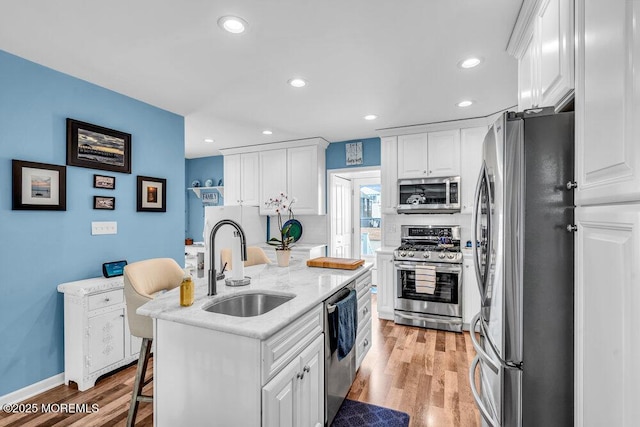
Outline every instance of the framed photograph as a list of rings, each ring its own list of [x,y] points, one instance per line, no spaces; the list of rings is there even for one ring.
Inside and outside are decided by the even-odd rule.
[[[166,212],[166,179],[141,176],[137,176],[137,212]]]
[[[115,189],[115,186],[116,178],[111,176],[106,176],[94,174],[94,181],[93,186],[94,188],[109,189]]]
[[[67,118],[67,165],[124,173],[131,173],[131,138],[130,134]]]
[[[94,204],[93,209],[97,209],[114,210],[115,208],[115,197],[95,196],[94,197]]]
[[[12,192],[13,199],[12,210],[55,210],[66,211],[66,167],[63,166],[16,160],[12,159],[12,177],[13,183]]]
[[[356,165],[363,164],[363,153],[362,142],[357,142],[353,143],[346,143],[346,165]]]

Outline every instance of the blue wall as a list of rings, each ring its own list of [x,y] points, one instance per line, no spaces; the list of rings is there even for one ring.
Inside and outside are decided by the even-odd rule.
[[[214,186],[218,185],[219,180],[223,179],[224,174],[223,167],[223,156],[215,156],[192,159],[185,160],[185,181],[187,187],[191,187],[191,183],[195,180],[199,181],[201,186],[204,186],[206,180],[211,179],[214,181]],[[186,214],[185,237],[193,238],[194,241],[203,241],[202,237],[204,222],[204,210],[202,200],[197,197],[193,191],[188,191],[186,197]],[[217,205],[223,205],[223,198],[219,197]]]
[[[130,262],[153,257],[170,257],[183,264],[185,171],[184,158],[184,118],[141,102],[0,51],[0,272],[0,396],[64,372],[63,323],[63,297],[55,290],[59,283],[100,276],[102,262],[125,259]],[[132,133],[132,174],[122,174],[67,166],[67,211],[13,211],[11,207],[12,181],[11,160],[15,159],[62,165],[66,164],[66,117]],[[136,179],[137,175],[167,178],[167,213],[136,213]],[[118,221],[118,235],[91,236],[91,221]],[[116,190],[93,189],[94,172],[116,177]],[[115,211],[92,210],[94,195],[116,196]]]
[[[338,142],[334,142],[329,145],[326,151],[326,168],[329,169],[355,168],[371,166],[381,166],[381,145],[380,138],[375,138],[361,139],[349,141]],[[361,140],[363,147],[363,164],[357,165],[346,165],[346,143],[356,142],[360,142]]]

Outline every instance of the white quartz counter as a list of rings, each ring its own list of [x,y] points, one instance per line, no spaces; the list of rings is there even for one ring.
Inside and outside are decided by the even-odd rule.
[[[279,267],[275,264],[245,267],[245,275],[251,277],[251,285],[236,287],[227,287],[222,280],[217,283],[217,296],[207,297],[207,278],[194,278],[196,286],[194,304],[189,307],[180,307],[179,302],[179,287],[159,296],[136,310],[138,314],[194,326],[260,339],[266,339],[320,303],[352,280],[371,269],[372,264],[368,263],[354,270],[344,270],[307,267],[305,260],[292,260],[290,267]],[[289,301],[262,315],[251,317],[239,317],[207,312],[203,308],[230,295],[255,292],[266,291],[270,293],[296,296]]]

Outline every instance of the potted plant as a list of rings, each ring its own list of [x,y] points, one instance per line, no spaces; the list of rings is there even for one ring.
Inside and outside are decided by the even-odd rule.
[[[295,198],[290,198],[284,193],[282,192],[274,198],[269,198],[269,200],[265,202],[265,207],[274,208],[277,217],[278,227],[280,234],[280,238],[272,237],[267,243],[276,247],[276,253],[277,261],[279,266],[288,266],[290,259],[290,248],[295,238],[290,235],[291,223],[287,224],[286,220],[283,227],[283,215],[287,215],[289,221],[294,218],[292,207],[296,200]]]

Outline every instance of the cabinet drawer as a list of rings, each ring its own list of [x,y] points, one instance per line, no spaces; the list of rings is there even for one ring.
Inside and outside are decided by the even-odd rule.
[[[358,333],[356,340],[356,369],[359,368],[364,358],[368,352],[372,344],[372,334],[371,323],[368,326],[364,328],[362,332]]]
[[[367,290],[370,288],[371,284],[371,272],[369,269],[369,271],[356,279],[356,286],[357,296],[359,300]]]
[[[370,293],[368,290],[358,301],[358,326],[357,331],[360,332],[364,327],[367,323],[370,324],[371,316],[371,298]]]
[[[88,296],[88,307],[90,311],[115,305],[123,303],[124,299],[123,289],[117,289],[110,291],[101,293]]]
[[[266,384],[275,375],[299,353],[302,349],[307,347],[317,336],[323,332],[323,316],[322,303],[320,305],[298,319],[285,328],[266,340],[262,342],[262,385]]]

